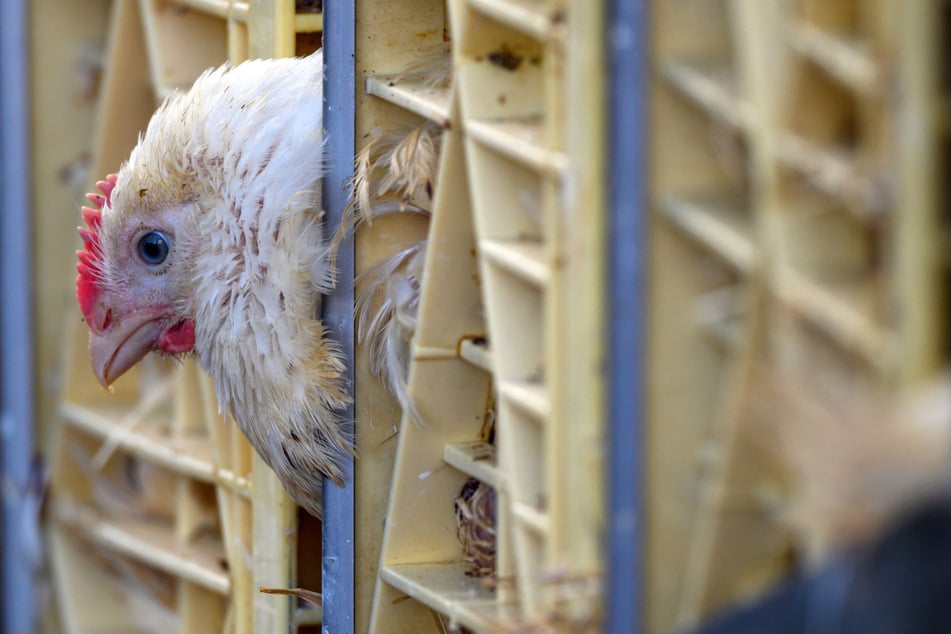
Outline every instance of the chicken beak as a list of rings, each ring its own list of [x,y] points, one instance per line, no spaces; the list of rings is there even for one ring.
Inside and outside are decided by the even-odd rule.
[[[90,329],[89,354],[94,372],[99,382],[104,388],[109,389],[112,383],[144,357],[155,345],[162,332],[162,322],[154,314],[136,313],[110,323],[107,328],[100,330]]]

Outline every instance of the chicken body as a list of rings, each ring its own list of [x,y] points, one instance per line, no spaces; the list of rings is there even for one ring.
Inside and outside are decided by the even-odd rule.
[[[220,406],[229,412],[263,459],[272,467],[294,498],[312,514],[319,515],[321,477],[343,483],[342,458],[353,446],[336,411],[348,404],[341,354],[315,316],[317,297],[333,285],[321,236],[319,207],[323,154],[322,109],[322,56],[319,51],[308,58],[253,61],[205,72],[187,93],[172,96],[157,112],[119,173],[99,184],[102,194],[88,196],[96,208],[83,209],[89,229],[80,229],[86,248],[80,255],[77,296],[90,331],[90,356],[99,381],[106,387],[151,350],[174,354],[193,352],[213,378]]]

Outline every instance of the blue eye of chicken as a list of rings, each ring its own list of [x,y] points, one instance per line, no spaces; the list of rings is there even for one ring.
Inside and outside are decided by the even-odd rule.
[[[153,231],[142,236],[138,244],[138,251],[139,255],[144,262],[150,265],[158,265],[163,263],[167,257],[169,250],[168,242],[166,238],[162,233]]]

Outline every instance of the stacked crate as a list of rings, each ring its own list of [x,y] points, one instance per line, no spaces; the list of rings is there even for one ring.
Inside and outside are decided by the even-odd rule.
[[[778,372],[800,373],[835,395],[900,392],[933,377],[945,360],[946,295],[941,247],[946,230],[939,206],[939,158],[942,147],[940,61],[941,1],[898,3],[854,0],[778,2],[665,0],[652,3],[651,233],[648,486],[649,632],[668,631],[672,624],[690,624],[732,600],[755,593],[788,570],[792,562],[812,559],[824,549],[824,535],[795,533],[784,522],[789,487],[760,429],[751,427],[744,408],[755,394],[766,361]],[[776,426],[790,413],[779,407],[770,414]]]
[[[602,95],[599,3],[538,0],[451,0],[400,4],[381,31],[366,30],[363,37],[392,41],[393,56],[387,64],[362,62],[358,31],[358,64],[367,93],[360,130],[431,121],[443,129],[418,324],[412,346],[410,390],[420,411],[421,426],[405,416],[401,425],[370,631],[421,632],[461,626],[482,632],[535,624],[596,628],[600,613],[601,449],[601,329],[603,292]],[[495,494],[494,511],[481,515],[495,551],[494,564],[482,560],[475,572],[459,540],[455,502],[466,482]],[[447,86],[427,86],[425,70],[408,75],[400,70],[415,54],[426,56],[444,39],[451,56],[452,78]],[[406,19],[424,20],[406,29]],[[372,16],[372,3],[359,3]],[[434,58],[431,73],[443,66]]]

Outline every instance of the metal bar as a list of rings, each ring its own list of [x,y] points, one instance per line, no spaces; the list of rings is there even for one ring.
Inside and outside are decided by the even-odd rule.
[[[354,77],[355,9],[354,0],[335,0],[324,4],[324,46],[325,80],[324,126],[327,132],[326,151],[327,172],[323,184],[324,208],[326,212],[326,227],[333,228],[339,226],[347,201],[346,184],[352,174],[355,145],[355,82]],[[326,479],[324,488],[323,559],[323,618],[322,631],[327,634],[351,634],[354,630],[354,504],[353,462],[351,458],[346,467],[347,483],[342,489]],[[324,301],[324,321],[348,358],[347,376],[352,392],[354,347],[353,302],[354,253],[352,240],[347,240],[341,246],[337,262],[339,271],[336,291]],[[354,419],[352,404],[345,415],[350,422]]]
[[[609,520],[606,560],[607,564],[606,631],[617,634],[644,631],[643,545],[644,437],[643,363],[646,357],[644,306],[645,292],[647,173],[645,162],[647,89],[648,25],[645,0],[609,0],[606,15],[609,94],[608,99],[608,167],[609,177],[608,206],[608,306],[609,359],[608,414],[609,453],[607,470]]]
[[[0,321],[0,456],[3,471],[2,540],[2,632],[34,632],[33,577],[40,564],[40,542],[38,524],[40,490],[32,472],[34,415],[32,296],[31,223],[28,129],[28,93],[27,2],[23,0],[6,0],[0,6],[0,124],[0,184],[2,188],[2,211],[0,215],[0,291],[3,297]]]

